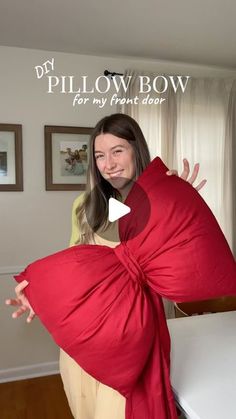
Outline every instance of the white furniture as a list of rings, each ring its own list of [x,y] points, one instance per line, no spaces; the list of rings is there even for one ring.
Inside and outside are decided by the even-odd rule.
[[[236,311],[220,313],[167,320],[168,326],[170,333],[172,345],[171,356],[171,376],[172,386],[176,399],[188,418],[193,419],[236,419]]]

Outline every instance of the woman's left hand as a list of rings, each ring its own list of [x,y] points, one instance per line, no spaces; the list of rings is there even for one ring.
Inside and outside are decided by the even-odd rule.
[[[178,170],[170,170],[165,173],[170,176],[173,175],[174,175],[178,176],[189,183],[193,186],[193,184],[195,181],[198,175],[199,171],[199,167],[200,167],[199,163],[196,163],[194,166],[193,171],[191,176],[189,177],[190,172],[190,168],[188,160],[185,157],[183,160],[183,164],[184,168],[183,171],[180,176],[179,175],[177,171]],[[203,188],[207,181],[208,180],[204,179],[194,188],[198,191],[202,188]]]

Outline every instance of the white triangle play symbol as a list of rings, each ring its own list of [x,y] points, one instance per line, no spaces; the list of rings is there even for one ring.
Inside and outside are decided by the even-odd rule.
[[[109,198],[109,199],[108,218],[110,222],[114,222],[115,221],[127,214],[131,211],[131,208],[117,200],[113,198]]]

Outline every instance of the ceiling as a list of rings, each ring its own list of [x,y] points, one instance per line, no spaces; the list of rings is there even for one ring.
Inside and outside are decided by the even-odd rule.
[[[230,0],[139,0],[127,0],[123,2],[115,0],[17,0],[0,0],[0,45],[84,54],[99,55],[139,57],[218,66],[228,68],[236,68],[236,0]]]

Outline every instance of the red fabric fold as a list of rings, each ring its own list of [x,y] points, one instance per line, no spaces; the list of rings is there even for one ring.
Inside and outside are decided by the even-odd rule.
[[[28,266],[25,271],[16,277],[17,281],[28,280],[29,284],[25,291],[32,306],[59,346],[63,348],[85,370],[101,382],[117,390],[126,397],[126,419],[177,419],[176,411],[170,383],[170,341],[161,296],[177,301],[186,301],[204,299],[228,295],[236,295],[236,265],[228,245],[212,213],[200,196],[190,185],[175,176],[170,177],[166,175],[167,168],[158,157],[151,163],[138,180],[138,188],[134,185],[125,203],[131,207],[131,213],[121,219],[119,224],[121,244],[114,249],[105,246],[87,245],[75,246],[35,262]],[[140,185],[145,192],[150,203],[151,213],[147,223],[139,234],[135,234],[142,219],[142,203],[139,198]]]

